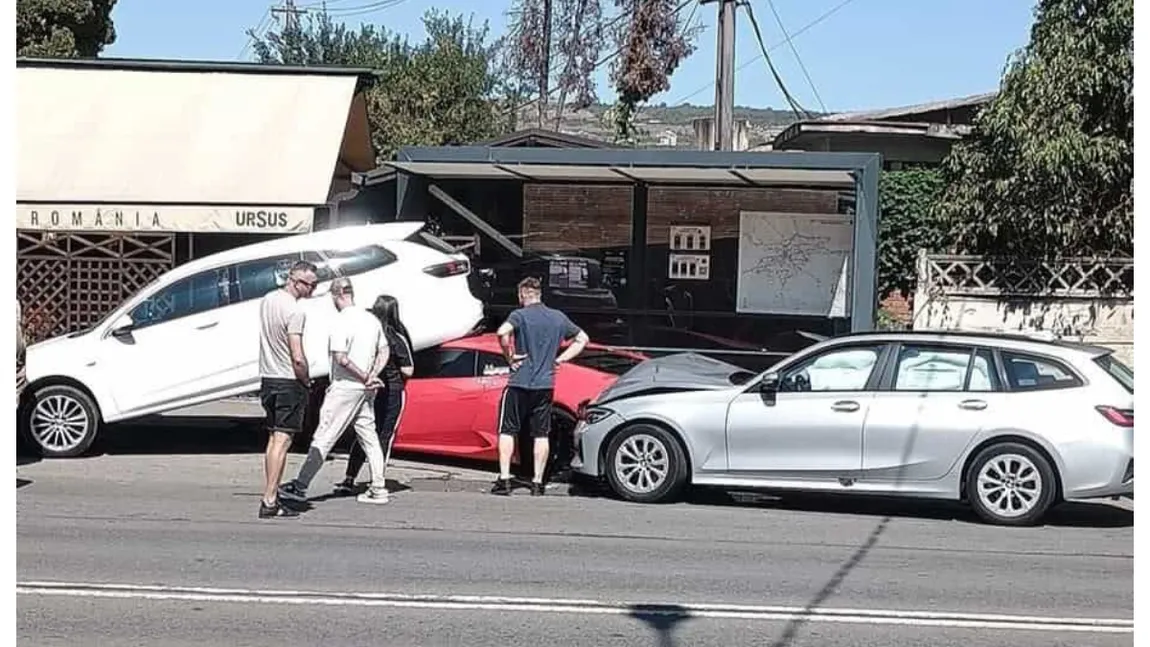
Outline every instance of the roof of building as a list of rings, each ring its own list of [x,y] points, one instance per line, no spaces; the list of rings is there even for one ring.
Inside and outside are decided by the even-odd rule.
[[[539,128],[529,128],[513,132],[488,141],[479,143],[478,145],[497,147],[540,147],[563,148],[620,148],[616,144],[603,140]]]
[[[985,104],[992,100],[997,95],[997,91],[906,106],[873,110],[837,113],[825,116],[813,121],[820,122],[890,121],[909,122],[917,122],[914,116],[941,110],[948,110]]]
[[[926,118],[931,113],[975,107],[986,104],[998,94],[993,92],[908,106],[867,111],[845,112],[793,123],[775,137],[772,143],[772,149],[803,148],[802,135],[871,135],[887,137],[924,137],[936,139],[959,140],[970,132],[970,125],[963,123],[958,124],[942,123]]]
[[[375,80],[376,72],[367,68],[332,66],[302,66],[267,64],[251,62],[200,61],[182,60],[110,58],[51,58],[17,57],[17,68],[42,68],[172,72],[315,76],[354,76],[367,85]]]

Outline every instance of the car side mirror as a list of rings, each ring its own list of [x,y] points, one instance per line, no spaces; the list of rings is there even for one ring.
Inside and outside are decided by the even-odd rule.
[[[763,393],[775,393],[779,390],[780,382],[780,376],[776,373],[767,373],[762,379],[759,384],[759,390]]]
[[[118,338],[126,337],[130,335],[134,327],[134,323],[132,319],[129,315],[125,314],[117,318],[110,328],[111,335]]]

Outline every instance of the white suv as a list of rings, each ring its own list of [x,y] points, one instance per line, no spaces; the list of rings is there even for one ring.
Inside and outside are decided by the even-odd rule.
[[[258,390],[258,307],[260,298],[283,284],[289,266],[304,259],[319,267],[317,290],[303,303],[307,314],[304,342],[313,377],[328,375],[327,336],[335,310],[328,293],[333,277],[350,276],[359,306],[370,307],[379,294],[390,294],[399,301],[401,315],[417,351],[470,333],[483,318],[483,305],[469,291],[470,262],[443,242],[422,231],[423,222],[398,222],[336,229],[261,242],[196,259],[170,271],[132,297],[90,329],[31,345],[27,350],[27,386],[20,411],[20,423],[27,437],[44,456],[67,457],[83,454],[92,443],[102,422],[115,422],[168,411]]]

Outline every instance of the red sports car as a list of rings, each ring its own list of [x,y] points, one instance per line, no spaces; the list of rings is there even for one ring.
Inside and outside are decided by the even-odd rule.
[[[482,460],[497,460],[497,421],[500,398],[509,376],[509,368],[502,355],[497,336],[493,334],[484,334],[456,340],[416,353],[414,375],[406,385],[406,402],[393,448],[397,450]],[[581,403],[594,398],[619,375],[648,358],[639,354],[610,348],[592,343],[576,358],[558,368],[554,392],[553,437],[553,459],[567,452],[577,410]]]

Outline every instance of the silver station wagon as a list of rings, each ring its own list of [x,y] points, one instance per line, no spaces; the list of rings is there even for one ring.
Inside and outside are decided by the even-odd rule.
[[[631,370],[581,410],[576,433],[576,472],[604,479],[618,496],[633,502],[671,501],[691,484],[717,487],[904,496],[967,501],[986,522],[1007,525],[1037,524],[1050,507],[1063,500],[1133,494],[1133,371],[1102,347],[993,334],[899,332],[855,334],[821,341],[758,375],[702,355],[684,354],[649,360]]]

